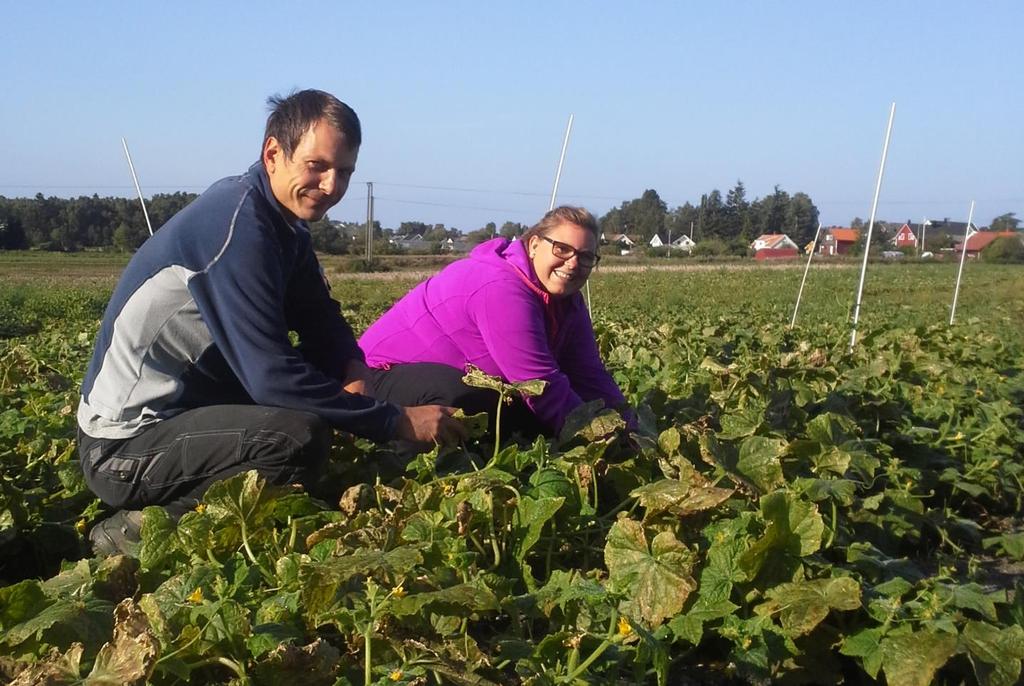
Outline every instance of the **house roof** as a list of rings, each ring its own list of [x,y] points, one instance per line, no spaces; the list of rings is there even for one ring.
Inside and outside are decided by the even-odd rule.
[[[932,219],[926,231],[930,235],[944,234],[949,235],[958,235],[962,237],[966,231],[967,226],[967,222],[959,222]]]
[[[982,250],[998,238],[1008,236],[1015,236],[1020,234],[1013,231],[1001,231],[997,232],[991,231],[983,231],[974,234],[967,239],[967,248],[968,252],[974,252]],[[959,243],[956,247],[958,251],[962,249],[963,243]]]
[[[830,232],[836,241],[849,242],[855,242],[859,240],[860,231],[856,229],[842,228],[840,229],[831,229]]]
[[[772,249],[784,246],[797,247],[795,243],[785,234],[762,234],[750,245],[756,249]]]

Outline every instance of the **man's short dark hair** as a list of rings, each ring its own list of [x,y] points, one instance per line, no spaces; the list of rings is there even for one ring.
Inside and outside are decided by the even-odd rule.
[[[291,158],[302,136],[320,119],[325,119],[335,128],[343,134],[350,149],[354,150],[361,145],[361,126],[358,116],[350,107],[332,95],[321,90],[309,89],[296,92],[283,98],[279,95],[270,96],[267,101],[271,111],[267,121],[263,144],[269,137],[274,137],[280,145],[287,158]]]

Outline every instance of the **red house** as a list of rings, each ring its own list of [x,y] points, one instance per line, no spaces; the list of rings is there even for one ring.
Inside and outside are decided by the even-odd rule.
[[[917,247],[917,237],[911,228],[908,223],[904,223],[897,231],[895,235],[890,242],[895,248]]]
[[[1021,236],[1020,232],[1010,231],[979,231],[971,235],[967,240],[967,257],[978,257],[985,248],[998,238],[1009,236]],[[963,249],[964,243],[962,242],[956,244],[954,249],[956,253],[960,253]]]
[[[799,256],[799,248],[786,234],[766,234],[759,237],[752,243],[750,247],[754,252],[757,260],[794,258]]]
[[[820,255],[830,256],[847,254],[855,246],[859,239],[860,233],[858,230],[849,228],[829,228],[819,243],[818,251]]]

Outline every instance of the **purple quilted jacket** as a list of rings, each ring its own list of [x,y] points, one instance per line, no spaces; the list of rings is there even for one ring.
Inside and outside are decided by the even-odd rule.
[[[566,298],[552,298],[540,287],[521,241],[496,238],[477,246],[467,258],[455,262],[411,290],[367,330],[359,340],[369,366],[379,368],[402,363],[433,362],[464,369],[468,363],[512,383],[539,378],[549,382],[543,395],[525,400],[537,417],[551,429],[559,430],[568,414],[583,402],[601,398],[607,407],[624,407],[625,399],[600,359],[589,314],[579,293]]]

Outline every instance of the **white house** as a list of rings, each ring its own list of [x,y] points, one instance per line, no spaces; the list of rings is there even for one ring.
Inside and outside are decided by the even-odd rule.
[[[603,244],[616,244],[625,249],[635,247],[635,242],[627,234],[606,234],[602,233],[600,237],[600,242]]]
[[[694,248],[696,244],[688,235],[684,234],[671,242],[672,247],[688,252],[691,252]]]

